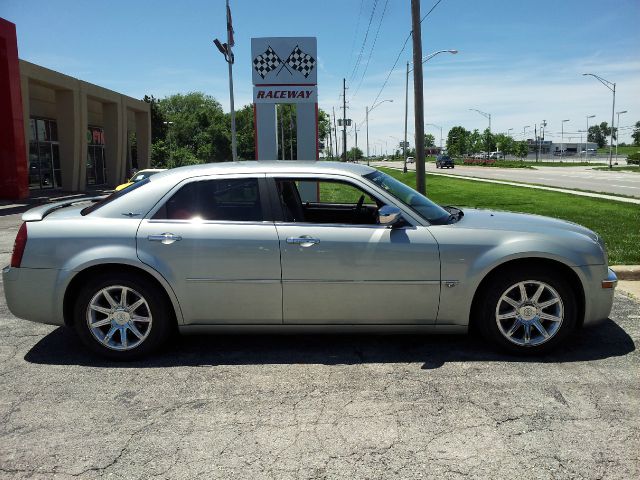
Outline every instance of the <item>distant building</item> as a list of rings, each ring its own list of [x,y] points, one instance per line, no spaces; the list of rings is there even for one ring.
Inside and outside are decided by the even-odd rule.
[[[0,18],[0,77],[6,73],[8,85],[0,90],[0,119],[0,141],[8,147],[0,150],[0,198],[25,198],[34,190],[57,189],[68,191],[82,191],[94,188],[112,187],[121,183],[128,177],[132,168],[147,168],[150,163],[151,134],[150,107],[147,103],[17,58],[17,42],[15,36],[15,25]]]
[[[537,142],[533,139],[527,139],[527,143],[529,147],[529,154],[535,154],[536,151],[540,151],[541,155],[553,155],[557,152],[565,151],[565,155],[576,155],[585,151],[585,142],[556,142],[548,140],[545,140]],[[587,142],[587,152],[593,152],[597,151],[598,145],[594,142]]]

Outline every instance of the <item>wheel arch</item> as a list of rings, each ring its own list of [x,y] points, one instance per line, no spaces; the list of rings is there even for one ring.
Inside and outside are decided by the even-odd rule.
[[[479,311],[482,299],[488,286],[493,278],[501,273],[515,268],[522,269],[532,266],[538,267],[542,266],[554,269],[562,275],[568,282],[569,287],[574,293],[578,310],[577,321],[577,326],[582,326],[585,316],[586,301],[584,287],[580,278],[576,272],[568,265],[557,260],[535,257],[537,258],[523,258],[513,259],[496,266],[489,271],[483,278],[476,289],[471,305],[469,313],[469,329],[474,329],[478,326],[474,324],[480,317]]]
[[[142,268],[128,264],[118,263],[107,263],[89,266],[80,271],[75,274],[68,284],[65,290],[63,300],[63,316],[65,325],[69,327],[73,317],[73,306],[75,297],[74,292],[77,292],[80,285],[92,276],[112,273],[115,275],[127,272],[138,275],[143,277],[155,285],[168,301],[172,307],[171,312],[173,321],[178,325],[182,323],[182,316],[179,304],[170,286],[150,272]]]

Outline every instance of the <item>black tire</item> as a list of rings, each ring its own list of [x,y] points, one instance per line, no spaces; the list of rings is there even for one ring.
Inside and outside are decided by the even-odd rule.
[[[575,329],[577,322],[577,301],[568,281],[564,276],[545,268],[531,266],[521,270],[512,269],[493,275],[483,293],[483,297],[479,303],[478,320],[478,326],[480,331],[485,338],[503,350],[511,353],[523,355],[533,355],[545,353],[551,351],[564,341]],[[545,313],[550,313],[548,309],[561,308],[563,316],[559,326],[555,326],[556,322],[548,322],[544,320],[540,320],[545,331],[555,329],[549,339],[545,339],[537,327],[529,326],[532,332],[541,343],[534,345],[522,345],[507,338],[501,331],[497,321],[498,303],[504,294],[512,287],[527,280],[540,283],[525,283],[525,289],[529,298],[533,297],[532,293],[541,282],[552,288],[543,290],[543,295],[552,300],[555,294],[561,299],[559,303],[550,307],[545,307],[541,311]],[[503,330],[510,329],[509,319],[502,322]],[[521,325],[513,335],[522,333],[523,339],[525,326]],[[510,307],[505,302],[501,302],[502,306]],[[524,317],[516,317],[523,321]],[[517,313],[517,308],[513,307]]]
[[[112,360],[127,361],[138,359],[147,356],[156,351],[165,343],[175,326],[174,318],[172,314],[172,307],[164,292],[158,290],[157,286],[143,276],[128,272],[118,273],[110,273],[99,275],[89,281],[81,288],[76,297],[73,312],[73,326],[83,344],[92,352]],[[139,345],[127,350],[116,350],[105,345],[96,338],[88,324],[87,313],[91,300],[104,289],[115,285],[126,287],[132,291],[129,295],[137,295],[145,300],[147,304],[140,307],[149,314],[152,320],[148,327],[148,334],[144,328],[144,324],[137,324],[141,328],[137,331],[147,333]],[[138,341],[132,332],[125,332],[125,337]],[[103,332],[112,326],[107,324],[99,330]],[[115,332],[114,336],[119,339],[119,332]]]

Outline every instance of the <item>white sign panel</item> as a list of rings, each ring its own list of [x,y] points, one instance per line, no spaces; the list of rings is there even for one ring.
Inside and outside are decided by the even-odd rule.
[[[251,39],[252,65],[252,79],[254,85],[317,85],[317,42],[315,37],[263,37]]]
[[[317,87],[313,86],[306,87],[302,86],[290,86],[278,85],[276,86],[254,86],[253,91],[253,102],[257,104],[262,103],[272,103],[276,104],[289,103],[317,103]]]

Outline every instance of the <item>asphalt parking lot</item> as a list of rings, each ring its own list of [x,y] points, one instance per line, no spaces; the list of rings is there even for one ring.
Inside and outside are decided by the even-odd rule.
[[[541,359],[522,359],[496,353],[472,336],[220,336],[177,338],[166,352],[146,361],[125,364],[107,362],[90,356],[65,329],[30,323],[12,317],[6,306],[0,285],[0,478],[50,479],[91,478],[134,479],[287,478],[543,478],[628,479],[640,476],[640,361],[635,346],[640,337],[640,303],[618,292],[611,318],[601,326],[579,332],[562,350]],[[0,215],[0,265],[7,265],[19,215]]]

